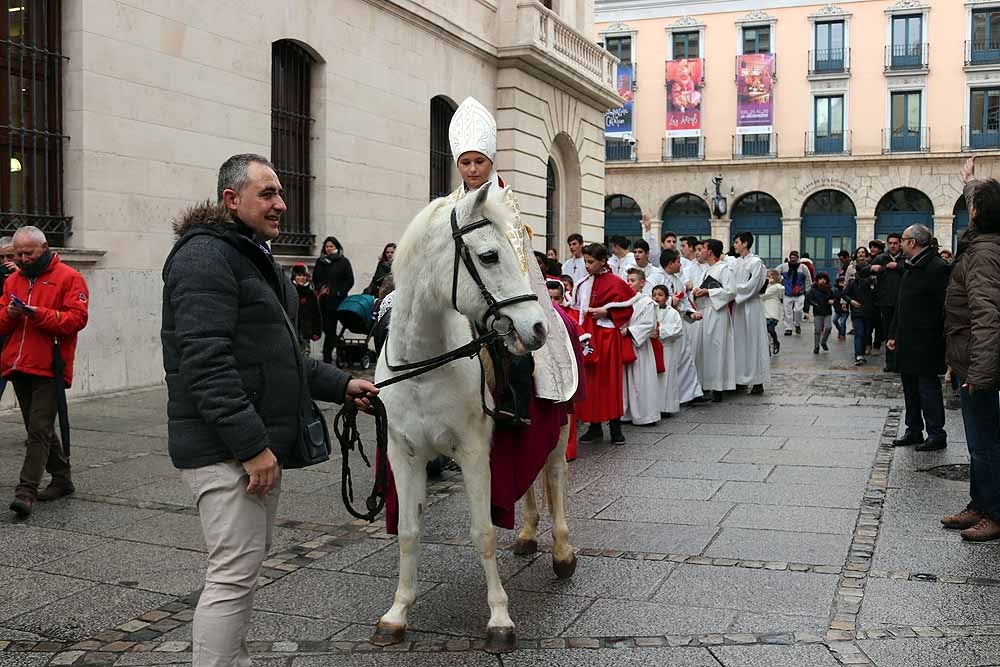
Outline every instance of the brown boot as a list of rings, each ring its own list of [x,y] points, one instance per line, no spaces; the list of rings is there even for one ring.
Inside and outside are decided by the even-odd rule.
[[[30,516],[35,499],[35,494],[30,491],[22,489],[18,489],[15,493],[14,501],[8,507],[20,517],[25,518]]]
[[[75,487],[71,481],[67,480],[61,480],[53,479],[46,489],[38,494],[37,500],[41,502],[53,501],[62,497],[69,496],[75,492]]]
[[[944,516],[941,520],[942,525],[946,528],[951,529],[966,529],[971,528],[977,524],[983,517],[981,513],[974,509],[969,505],[957,514],[952,514]]]
[[[960,532],[963,539],[967,541],[978,542],[985,542],[1000,539],[1000,523],[987,516],[983,516],[980,521],[973,526]]]

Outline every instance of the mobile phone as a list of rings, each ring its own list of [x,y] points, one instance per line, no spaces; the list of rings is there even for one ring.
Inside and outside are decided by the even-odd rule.
[[[18,296],[11,294],[11,300],[14,304],[16,306],[20,308],[28,308],[27,304],[25,304]]]

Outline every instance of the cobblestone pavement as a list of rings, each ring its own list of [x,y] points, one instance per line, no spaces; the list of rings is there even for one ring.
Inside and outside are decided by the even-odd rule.
[[[565,665],[816,666],[845,664],[966,666],[1000,664],[1000,574],[1000,544],[971,545],[938,526],[939,515],[965,506],[967,485],[926,474],[926,468],[968,461],[957,412],[948,412],[950,448],[927,455],[886,446],[900,427],[899,381],[878,371],[880,358],[859,371],[850,365],[849,342],[832,341],[832,353],[813,356],[810,337],[783,339],[784,351],[774,362],[774,381],[764,397],[730,397],[721,405],[690,408],[652,428],[627,428],[628,446],[586,445],[570,468],[569,514],[580,566],[572,580],[556,581],[546,552],[519,558],[508,551],[515,534],[501,530],[500,568],[518,627],[519,651],[498,658],[481,652],[487,612],[483,575],[469,543],[466,502],[457,472],[433,486],[422,553],[419,596],[411,617],[410,641],[389,651],[367,645],[375,620],[391,604],[397,564],[396,544],[381,526],[353,523],[339,501],[339,461],[285,475],[275,547],[262,573],[250,637],[256,665],[306,667],[322,665]],[[190,495],[165,455],[165,391],[158,389],[73,403],[77,497],[39,506],[34,517],[21,524],[4,512],[0,524],[0,666],[189,664],[192,609],[203,574],[204,545]],[[22,431],[17,414],[0,414],[0,487],[12,490],[20,464]],[[371,477],[360,473],[357,487],[366,489]]]

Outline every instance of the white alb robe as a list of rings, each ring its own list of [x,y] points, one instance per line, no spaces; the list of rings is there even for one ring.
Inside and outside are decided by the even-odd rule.
[[[701,330],[702,338],[696,361],[699,379],[703,389],[715,391],[734,390],[736,386],[734,333],[732,318],[729,307],[735,296],[734,281],[730,266],[725,262],[720,260],[706,270],[706,277],[711,276],[723,286],[709,289],[709,294],[696,300],[696,306],[703,316]]]
[[[665,285],[667,281],[667,277],[664,271],[660,267],[655,267],[651,264],[648,263],[645,271],[646,275],[646,281],[643,293],[648,296],[652,296],[652,291],[655,286]]]
[[[562,264],[562,274],[570,276],[574,284],[574,289],[586,278],[588,274],[586,270],[585,261],[582,256],[578,258],[571,257]]]
[[[612,254],[609,256],[608,265],[612,272],[623,280],[627,280],[627,272],[629,268],[637,266],[633,253],[629,252],[620,258]]]
[[[683,323],[680,315],[669,303],[655,309],[659,328],[659,339],[663,345],[664,363],[666,380],[660,410],[665,413],[677,413],[680,409],[680,397],[679,364],[681,353],[685,347]]]
[[[629,337],[634,347],[637,359],[631,364],[625,366],[623,387],[624,409],[623,421],[630,421],[637,426],[659,422],[667,373],[657,374],[654,350],[650,339],[657,327],[656,305],[647,295],[637,294],[634,298],[621,304],[607,304],[606,308],[631,305],[633,309],[633,314],[628,326]]]
[[[770,360],[765,310],[765,305],[761,298],[761,290],[767,282],[767,270],[762,260],[754,254],[749,254],[744,257],[737,258],[730,266],[734,274],[735,304],[732,310],[736,361],[736,384],[741,385],[760,385],[770,382]]]
[[[686,268],[682,270],[684,282],[692,284],[692,290],[699,287],[704,278],[708,268],[707,264],[695,261],[691,261]]]
[[[690,314],[696,311],[686,290],[682,277],[677,274],[667,275],[666,287],[671,298],[678,294],[685,294],[684,298],[678,303],[676,309],[681,318],[683,325],[683,335],[680,340],[675,342],[673,350],[677,356],[677,373],[672,379],[668,376],[668,382],[676,381],[678,388],[679,403],[686,403],[703,395],[696,368],[694,350],[700,348],[701,322],[690,320]]]

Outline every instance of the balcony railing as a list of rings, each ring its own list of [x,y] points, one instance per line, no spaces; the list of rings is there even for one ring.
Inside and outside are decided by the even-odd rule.
[[[778,136],[776,132],[769,134],[737,134],[732,136],[732,154],[734,159],[749,158],[777,157],[777,142]]]
[[[776,54],[768,54],[773,56],[772,63],[772,70],[771,74],[772,80],[777,80],[777,58]],[[735,59],[734,76],[734,80],[739,81],[740,67],[739,68],[740,60],[739,61],[740,56],[736,56]]]
[[[805,155],[809,156],[818,155],[850,155],[851,149],[851,130],[845,132],[819,135],[814,132],[805,132]]]
[[[1000,128],[994,129],[979,129],[962,126],[962,143],[963,151],[974,150],[995,150],[1000,149]]]
[[[969,40],[965,42],[965,66],[975,65],[1000,64],[1000,41],[988,40]]]
[[[636,160],[634,147],[635,143],[630,140],[606,137],[605,142],[606,142],[605,159],[606,162],[627,162]]]
[[[914,43],[912,44],[898,44],[885,47],[885,71],[903,71],[928,69],[929,43]]]
[[[930,127],[882,129],[882,150],[883,154],[896,153],[905,153],[926,152],[930,150]]]
[[[839,49],[833,49],[810,51],[808,52],[809,62],[808,61],[809,68],[808,72],[810,75],[821,74],[850,73],[850,49],[846,48]]]
[[[662,159],[665,161],[680,161],[701,160],[705,159],[705,136],[698,136],[696,137],[664,137],[662,144]]]

